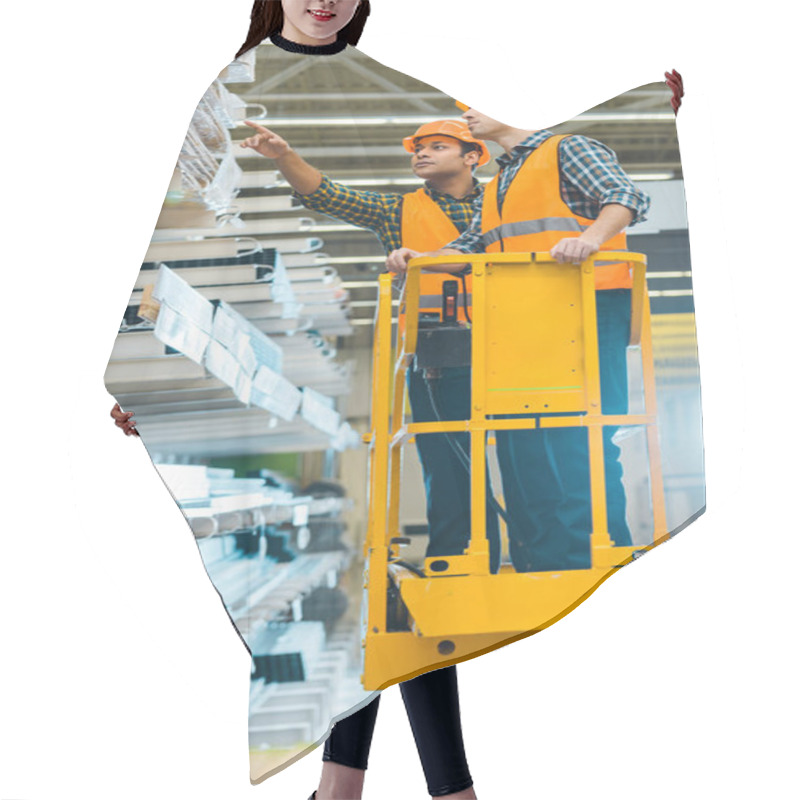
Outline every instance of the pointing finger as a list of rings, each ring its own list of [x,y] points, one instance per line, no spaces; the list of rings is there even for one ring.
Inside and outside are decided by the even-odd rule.
[[[266,128],[258,124],[248,120],[244,120],[244,123],[254,129],[261,133],[271,134],[271,132]]]

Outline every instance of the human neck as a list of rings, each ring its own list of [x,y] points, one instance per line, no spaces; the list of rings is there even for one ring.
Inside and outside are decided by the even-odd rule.
[[[514,147],[518,145],[535,132],[533,131],[508,127],[492,138],[496,142],[504,149],[506,153],[510,154]]]
[[[473,191],[474,184],[471,172],[467,174],[459,174],[451,176],[447,176],[437,179],[430,179],[428,182],[431,188],[442,194],[447,194],[457,199],[465,197]]]

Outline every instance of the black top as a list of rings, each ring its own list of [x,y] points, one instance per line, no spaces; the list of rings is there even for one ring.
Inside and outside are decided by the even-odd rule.
[[[324,45],[306,45],[297,43],[285,38],[280,33],[275,33],[269,37],[271,42],[275,45],[287,51],[301,54],[324,55],[329,55],[339,53],[347,47],[347,41],[343,38],[338,38],[335,42]]]

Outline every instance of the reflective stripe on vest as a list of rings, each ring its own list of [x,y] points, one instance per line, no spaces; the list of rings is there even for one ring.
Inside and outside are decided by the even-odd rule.
[[[504,223],[483,234],[483,242],[487,245],[509,237],[541,233],[547,231],[555,231],[567,233],[576,231],[580,233],[588,227],[579,223],[575,217],[551,217],[543,219],[536,219],[519,222],[512,222]]]
[[[498,211],[498,175],[486,186],[482,209],[482,231],[486,252],[545,252],[551,250],[562,238],[579,236],[581,232],[593,224],[594,220],[575,215],[561,197],[558,145],[565,136],[551,136],[527,157],[509,186],[504,200],[502,214]],[[630,288],[632,284],[630,265],[626,262],[596,261],[595,284],[597,289]],[[626,234],[621,232],[602,245],[599,250],[627,250]]]
[[[439,249],[457,238],[460,232],[442,208],[421,188],[403,196],[401,224],[401,245],[420,252],[426,252]],[[419,313],[442,313],[442,285],[445,280],[455,280],[459,281],[458,318],[466,322],[463,306],[463,297],[464,285],[460,278],[448,273],[420,272],[420,294]],[[471,276],[467,275],[466,280],[468,300],[471,298]],[[399,317],[402,323],[404,316],[402,309]]]

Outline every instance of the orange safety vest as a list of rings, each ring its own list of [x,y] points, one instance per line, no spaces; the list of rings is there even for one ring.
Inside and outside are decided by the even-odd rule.
[[[486,252],[547,252],[563,238],[579,236],[594,220],[574,214],[562,198],[558,151],[558,145],[565,136],[554,134],[529,155],[508,187],[501,214],[498,209],[498,176],[494,177],[485,188],[482,210],[482,230]],[[629,262],[601,262],[596,262],[595,289],[612,289],[633,287]],[[599,250],[627,250],[626,234],[622,231],[602,245]]]
[[[439,249],[459,237],[459,232],[455,225],[443,210],[421,187],[414,192],[404,195],[402,204],[401,233],[402,246],[421,252],[427,252]],[[420,272],[420,291],[419,312],[442,312],[442,285],[446,279],[459,281],[458,320],[466,321],[463,306],[463,298],[464,284],[459,277],[446,273]],[[471,275],[466,275],[467,302],[471,302]],[[403,330],[404,316],[402,309],[399,318],[400,330]]]

